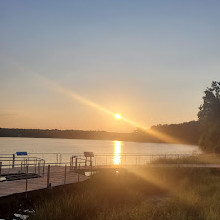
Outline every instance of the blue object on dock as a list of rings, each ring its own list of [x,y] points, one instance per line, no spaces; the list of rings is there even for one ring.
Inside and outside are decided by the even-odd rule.
[[[28,155],[27,152],[16,152],[16,155],[19,156],[27,156]]]

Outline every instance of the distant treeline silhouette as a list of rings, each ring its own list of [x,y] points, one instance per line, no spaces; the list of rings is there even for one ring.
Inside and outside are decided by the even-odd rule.
[[[186,143],[194,144],[198,144],[199,136],[199,122],[197,121],[190,121],[192,122],[187,122],[179,124],[169,124],[153,126],[152,125],[151,129],[155,130],[174,138],[179,140],[179,142]]]
[[[167,143],[167,141],[152,135],[147,132],[137,128],[134,132],[130,133],[124,133],[101,131],[94,131],[72,130],[59,130],[55,129],[51,130],[35,129],[18,129],[0,128],[0,137],[21,137],[44,138],[55,138],[74,139],[78,139],[101,140],[118,140],[123,141],[144,142],[163,143]],[[177,139],[176,143],[197,144],[199,137],[198,122],[194,121],[184,123],[180,124],[159,125],[151,127],[152,130],[171,136],[176,139]]]

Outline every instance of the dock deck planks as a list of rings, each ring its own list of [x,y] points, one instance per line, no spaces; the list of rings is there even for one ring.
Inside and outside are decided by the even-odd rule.
[[[66,182],[64,177],[65,175],[65,167],[63,166],[51,166],[50,169],[50,182],[52,187],[57,186],[64,185],[64,180],[65,184],[76,183],[78,182],[78,177],[80,182],[83,181],[88,180],[86,179],[90,178],[83,175],[72,172],[69,167],[67,167],[66,172]],[[13,194],[22,193],[26,192],[26,179],[20,179],[22,180],[18,180],[10,181],[0,182],[0,197],[12,195]],[[43,177],[28,179],[27,181],[28,183],[27,192],[47,188],[47,169]]]

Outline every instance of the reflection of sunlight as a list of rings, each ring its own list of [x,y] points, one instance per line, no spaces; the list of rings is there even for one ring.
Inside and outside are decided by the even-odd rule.
[[[114,165],[120,165],[121,161],[121,142],[119,141],[114,141],[114,156],[113,161]]]

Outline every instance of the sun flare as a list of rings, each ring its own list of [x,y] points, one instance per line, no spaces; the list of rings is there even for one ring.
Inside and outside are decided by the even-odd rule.
[[[116,115],[115,113],[115,118],[117,119],[121,119],[121,115],[117,113]]]

